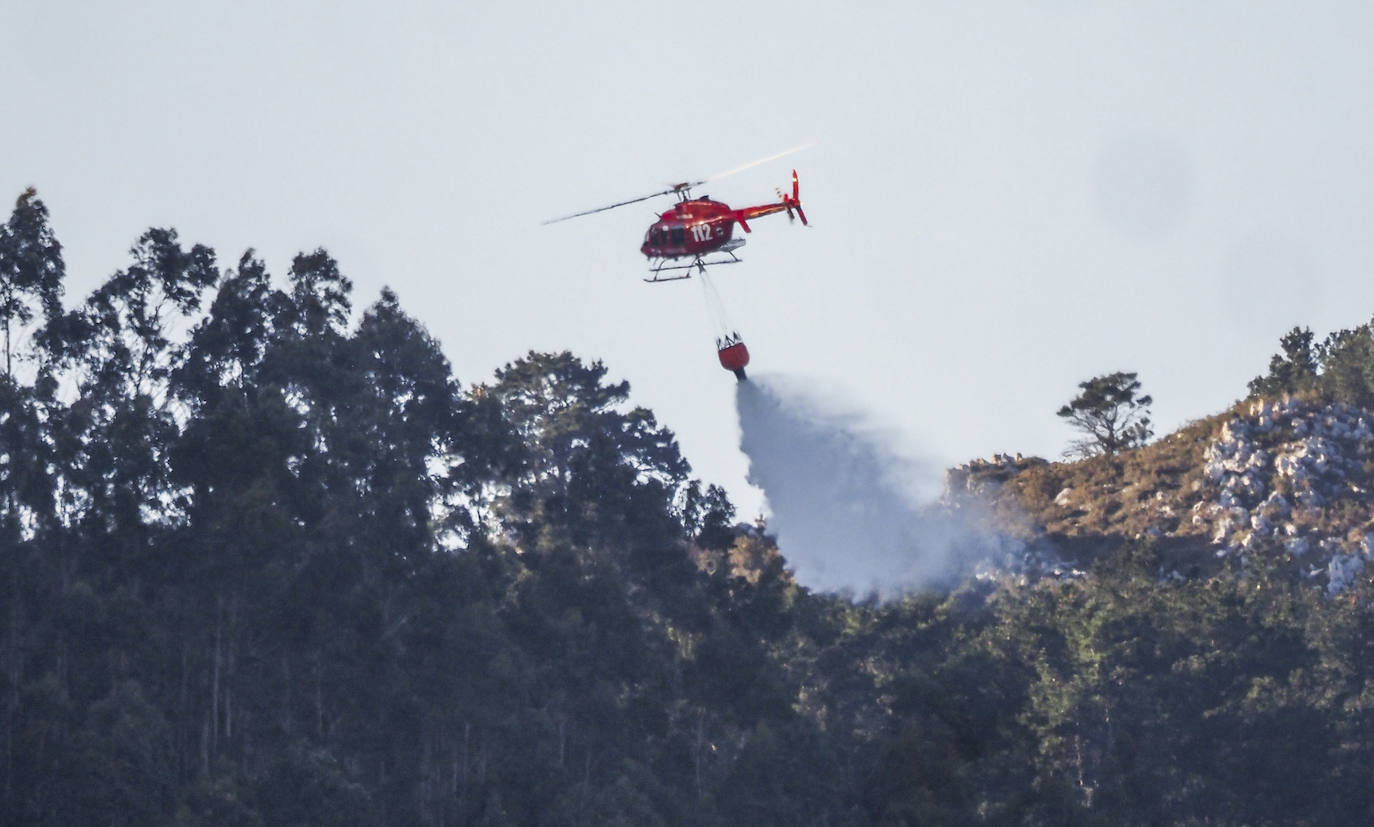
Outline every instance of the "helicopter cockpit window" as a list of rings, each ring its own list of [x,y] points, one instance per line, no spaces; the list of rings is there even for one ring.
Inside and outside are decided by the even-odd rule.
[[[679,225],[675,227],[671,228],[671,239],[673,244],[680,244],[684,243],[685,237],[685,229]]]

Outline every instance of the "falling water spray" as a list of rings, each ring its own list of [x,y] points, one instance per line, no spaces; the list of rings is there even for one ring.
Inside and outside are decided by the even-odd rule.
[[[963,501],[957,509],[935,501],[941,473],[938,468],[901,457],[890,446],[895,442],[864,417],[826,403],[793,379],[766,375],[737,384],[736,399],[742,436],[741,445],[750,462],[749,480],[763,491],[771,514],[769,525],[799,582],[813,589],[892,598],[911,592],[948,586],[982,559],[1005,554],[1011,541],[990,529],[978,504]]]

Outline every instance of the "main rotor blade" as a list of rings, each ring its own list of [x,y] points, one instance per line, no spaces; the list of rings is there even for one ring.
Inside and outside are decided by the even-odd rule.
[[[680,184],[667,190],[600,207],[587,210],[556,218],[543,221],[542,226],[600,212],[674,193],[682,189],[693,185],[687,184]]]
[[[809,142],[757,160],[756,160],[710,176],[704,180],[707,182],[717,180],[749,169],[759,165],[771,162],[792,154],[814,147],[816,142]]]
[[[808,143],[720,172],[698,181],[683,182],[672,186],[666,190],[604,206],[578,212],[568,215],[543,221],[542,225],[556,223],[579,217],[597,213],[662,196],[683,193],[703,184],[738,173],[759,165],[770,162],[815,146],[815,142]]]

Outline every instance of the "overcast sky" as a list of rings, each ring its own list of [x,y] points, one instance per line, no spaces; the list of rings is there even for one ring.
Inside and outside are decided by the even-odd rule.
[[[148,226],[175,226],[185,242],[212,245],[226,266],[251,246],[283,277],[293,253],[325,246],[356,285],[355,304],[368,305],[386,284],[442,344],[460,380],[476,383],[529,350],[567,350],[605,363],[677,435],[698,476],[726,485],[746,512],[759,502],[745,484],[730,375],[716,363],[700,287],[693,281],[646,286],[639,246],[656,201],[546,227],[540,220],[640,195],[814,140],[815,148],[712,184],[705,192],[734,206],[767,202],[797,167],[811,229],[775,216],[755,221],[739,266],[718,269],[714,279],[760,370],[788,375],[891,428],[906,451],[946,465],[1000,451],[1057,456],[1071,435],[1054,413],[1090,375],[1134,369],[1151,395],[1161,434],[1237,400],[1291,325],[1309,325],[1321,336],[1374,315],[1374,48],[1374,7],[1367,3],[1139,2],[602,2],[582,3],[344,2],[124,3],[0,0],[0,196],[37,186],[67,252],[69,306],[128,261],[127,249]]]

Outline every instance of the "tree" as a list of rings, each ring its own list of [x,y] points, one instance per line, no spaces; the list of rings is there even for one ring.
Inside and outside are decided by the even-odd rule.
[[[8,221],[0,225],[0,366],[0,522],[8,536],[23,523],[32,528],[51,514],[54,495],[49,469],[51,442],[46,433],[55,403],[56,386],[49,349],[51,334],[44,329],[59,316],[65,271],[60,246],[48,223],[48,210],[31,187],[20,196]]]
[[[8,222],[0,226],[0,332],[3,336],[4,375],[9,378],[13,373],[16,339],[27,324],[33,321],[38,310],[48,321],[59,314],[64,268],[60,245],[48,224],[48,210],[30,187],[19,198]]]
[[[1096,455],[1114,456],[1119,451],[1144,444],[1153,434],[1150,424],[1149,409],[1153,399],[1148,395],[1137,395],[1142,386],[1135,372],[1116,372],[1079,383],[1081,393],[1057,412],[1058,416],[1067,419],[1073,427],[1083,432],[1085,436],[1072,442],[1065,452],[1067,456],[1089,457]]]
[[[1369,322],[1352,329],[1343,329],[1329,334],[1318,348],[1318,359],[1321,369],[1321,387],[1328,397],[1335,400],[1368,408],[1374,406],[1374,329]]]
[[[167,392],[167,381],[181,357],[172,337],[198,313],[204,292],[219,278],[212,249],[200,245],[184,250],[174,229],[149,229],[130,250],[135,263],[109,277],[71,317],[65,345],[75,363],[74,382],[80,397],[67,414],[64,429],[63,461],[68,467],[69,485],[84,506],[80,518],[112,530],[155,524],[155,515],[166,514],[174,498],[167,482],[167,451],[178,428]],[[146,548],[141,539],[127,537],[129,547]]]
[[[494,504],[509,528],[521,532],[521,523],[561,523],[583,532],[605,527],[628,512],[625,506],[632,501],[642,507],[637,514],[668,511],[690,471],[672,432],[658,424],[652,412],[640,406],[625,410],[630,388],[628,382],[606,383],[607,368],[600,361],[588,364],[569,353],[543,354],[533,352],[497,371],[495,383],[481,392],[500,403],[505,428],[517,445],[505,491],[494,492]]]
[[[1281,338],[1280,342],[1283,353],[1273,355],[1270,361],[1268,373],[1263,376],[1258,376],[1249,383],[1250,393],[1255,396],[1278,396],[1285,393],[1295,393],[1312,388],[1316,383],[1318,366],[1317,353],[1313,345],[1313,334],[1310,328],[1295,327]]]

